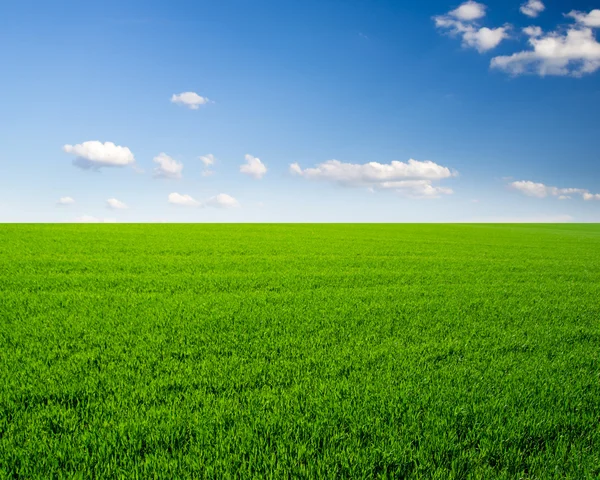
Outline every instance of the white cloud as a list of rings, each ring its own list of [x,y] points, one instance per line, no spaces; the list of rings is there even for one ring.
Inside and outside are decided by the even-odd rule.
[[[542,1],[538,0],[529,0],[521,6],[520,11],[525,15],[531,17],[537,17],[541,12],[545,10],[545,6]]]
[[[215,164],[216,160],[216,159],[213,154],[206,154],[208,155],[199,156],[200,161],[203,163],[205,167],[209,167]]]
[[[600,25],[598,21],[600,10],[594,10],[587,15],[580,12],[572,12],[568,15],[576,19],[578,24],[570,26],[565,32],[558,30],[544,34],[539,27],[527,27],[524,31],[529,37],[528,42],[531,48],[508,56],[499,56],[492,59],[490,67],[502,70],[512,75],[534,74],[542,76],[550,75],[579,77],[594,72],[600,68],[600,46],[591,27]]]
[[[133,154],[129,148],[116,145],[112,142],[86,141],[81,144],[71,145],[68,144],[63,146],[63,150],[67,153],[76,155],[73,164],[84,169],[99,169],[103,167],[121,167],[133,164],[136,162]]]
[[[558,198],[558,200],[563,200],[561,201],[567,200],[571,200],[572,198],[571,196],[565,195],[560,195]],[[585,194],[584,195],[585,197]]]
[[[227,194],[222,193],[208,199],[205,203],[205,205],[210,207],[225,208],[234,208],[240,206],[239,202],[233,197]]]
[[[107,200],[107,207],[111,209],[118,210],[128,209],[128,206],[124,203],[115,198],[111,198]]]
[[[540,198],[544,198],[551,196],[559,197],[562,200],[568,199],[560,197],[569,197],[574,194],[582,195],[584,198],[588,193],[587,189],[575,188],[560,188],[553,186],[548,186],[542,183],[538,183],[530,181],[515,181],[509,184],[511,188],[519,191],[528,196]]]
[[[463,46],[477,49],[481,53],[487,51],[496,47],[505,39],[509,38],[508,32],[511,26],[507,25],[496,28],[480,27],[475,21],[485,16],[486,6],[473,1],[469,1],[447,14],[433,17],[437,27],[446,31],[453,36],[461,36],[463,41]]]
[[[527,35],[531,37],[539,37],[543,35],[543,30],[538,26],[531,26],[523,28],[523,32]]]
[[[595,194],[587,193],[587,192],[583,194],[583,199],[587,201],[596,200],[600,200],[600,194]]]
[[[487,7],[483,4],[471,0],[462,4],[457,8],[449,13],[449,15],[463,21],[471,21],[479,19],[485,16]]]
[[[82,215],[84,216],[77,217],[74,222],[81,223],[115,223],[117,220],[113,218],[100,218],[88,215]]]
[[[171,193],[168,197],[168,202],[177,205],[193,207],[206,207],[229,208],[239,207],[240,205],[238,201],[233,197],[227,194],[222,193],[212,197],[203,202],[200,202],[196,200],[189,195],[176,193]]]
[[[161,178],[180,179],[182,176],[183,164],[177,161],[165,153],[161,153],[152,159],[158,166],[154,170],[154,177]]]
[[[463,44],[476,49],[481,53],[494,48],[500,44],[502,40],[509,38],[507,31],[509,27],[500,27],[492,29],[484,27],[477,30],[467,31],[463,34]]]
[[[448,168],[437,164],[431,161],[419,161],[411,159],[407,162],[393,161],[389,164],[383,164],[376,162],[361,164],[344,163],[337,160],[330,160],[320,164],[313,168],[302,169],[298,163],[290,164],[290,173],[301,176],[310,180],[326,180],[346,186],[377,189],[392,189],[403,195],[414,198],[435,198],[443,194],[449,194],[453,193],[450,188],[434,186],[433,181],[445,179],[457,175]]]
[[[75,203],[75,200],[71,197],[67,197],[62,197],[58,200],[57,205],[65,206],[70,205]]]
[[[266,174],[267,170],[266,166],[262,163],[260,159],[249,154],[246,154],[245,157],[246,164],[240,166],[240,172],[251,176],[257,179],[260,179]]]
[[[594,9],[587,14],[584,12],[576,11],[574,10],[567,14],[566,16],[574,18],[577,22],[587,27],[596,28],[600,28],[600,9]]]
[[[175,205],[188,206],[196,207],[202,205],[189,195],[185,194],[180,194],[175,192],[168,195],[168,202]]]
[[[173,94],[171,98],[171,102],[179,105],[184,106],[193,110],[197,110],[201,105],[205,105],[211,101],[207,98],[201,96],[194,92],[185,92],[178,94]]]
[[[209,168],[214,165],[216,163],[216,159],[213,154],[208,154],[206,155],[198,157],[203,164],[204,165],[204,169],[201,174],[203,177],[207,177],[213,175],[214,171]]]

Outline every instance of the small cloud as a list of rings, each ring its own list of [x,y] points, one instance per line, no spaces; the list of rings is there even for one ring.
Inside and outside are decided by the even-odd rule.
[[[449,16],[451,16],[463,21],[471,21],[476,20],[482,18],[486,15],[486,9],[487,7],[483,4],[470,0],[462,4],[456,9],[449,12]]]
[[[168,202],[175,205],[194,207],[200,206],[201,204],[189,195],[185,194],[180,194],[175,192],[168,195]]]
[[[206,154],[208,155],[200,156],[199,158],[201,162],[202,162],[204,166],[204,171],[200,174],[204,177],[207,177],[213,175],[214,171],[209,168],[214,165],[216,163],[216,159],[213,154]]]
[[[64,206],[71,205],[75,203],[75,201],[72,197],[66,196],[68,197],[62,197],[58,200],[57,205]]]
[[[185,92],[178,94],[173,94],[171,98],[171,102],[188,108],[193,110],[197,110],[201,106],[211,102],[209,99],[201,96],[194,92]]]
[[[113,218],[100,218],[89,215],[82,215],[84,216],[77,217],[75,220],[76,223],[115,223],[117,220]]]
[[[235,208],[240,206],[239,202],[233,197],[227,194],[222,193],[208,199],[205,203],[205,205],[210,207],[225,208]]]
[[[543,30],[538,26],[530,26],[522,29],[523,32],[530,37],[536,38],[542,36],[543,34]]]
[[[475,48],[478,52],[482,53],[494,48],[500,44],[502,40],[509,38],[507,31],[508,31],[508,27],[500,27],[492,29],[485,27],[476,30],[466,31],[463,35],[463,44],[470,47]]]
[[[240,172],[246,174],[255,178],[256,179],[261,179],[267,172],[267,168],[260,159],[249,154],[246,154],[245,157],[246,164],[240,166]]]
[[[91,169],[98,170],[103,167],[122,167],[134,164],[135,160],[134,156],[130,149],[126,147],[116,145],[112,142],[86,141],[81,144],[71,145],[68,144],[63,146],[63,150],[67,153],[75,155],[75,159],[73,160],[73,164],[83,169]]]
[[[476,204],[481,202],[480,201],[479,199],[478,199],[472,199],[471,202]]]
[[[525,15],[534,18],[538,16],[542,12],[545,10],[545,6],[542,1],[538,0],[528,0],[527,2],[521,5],[520,11]]]
[[[369,37],[365,34],[361,32],[359,32],[358,35],[362,38],[366,40],[369,40]]]
[[[572,198],[571,196],[565,195],[560,195],[558,198],[558,200],[563,200],[561,201],[567,200],[571,200]],[[584,196],[585,198],[585,195]]]
[[[107,207],[111,209],[117,210],[121,210],[128,209],[128,206],[124,203],[115,198],[111,198],[107,200]]]
[[[209,167],[214,165],[216,161],[216,159],[213,154],[206,154],[208,155],[199,156],[200,161],[204,164],[205,167]]]
[[[165,153],[161,153],[152,159],[158,166],[154,170],[154,177],[159,178],[178,179],[182,178],[182,174],[183,164],[177,161]]]

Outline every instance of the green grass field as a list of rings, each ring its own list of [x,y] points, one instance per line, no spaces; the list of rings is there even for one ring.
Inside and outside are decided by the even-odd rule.
[[[507,478],[600,478],[600,225],[0,225],[0,478]]]

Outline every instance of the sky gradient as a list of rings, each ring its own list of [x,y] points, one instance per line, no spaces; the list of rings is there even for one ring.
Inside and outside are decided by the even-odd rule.
[[[600,2],[576,1],[481,2],[364,0],[244,1],[6,1],[0,7],[0,50],[2,98],[0,113],[0,222],[55,222],[88,221],[153,222],[356,222],[600,221],[600,42]]]

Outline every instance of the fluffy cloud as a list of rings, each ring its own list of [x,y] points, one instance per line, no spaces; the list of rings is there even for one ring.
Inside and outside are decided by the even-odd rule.
[[[75,203],[75,200],[71,197],[67,197],[62,197],[58,200],[57,205],[65,206],[70,205]]]
[[[238,201],[233,197],[227,194],[222,193],[208,199],[205,203],[205,205],[210,207],[225,208],[234,208],[240,206]]]
[[[116,210],[121,210],[128,209],[128,206],[124,203],[115,198],[111,198],[106,201],[107,205],[108,208]]]
[[[484,17],[486,13],[486,5],[473,1],[467,1],[454,10],[448,13],[448,15],[463,21],[471,21],[479,19]]]
[[[73,160],[73,164],[84,169],[99,169],[103,167],[121,167],[133,164],[136,162],[133,154],[129,148],[116,145],[112,142],[86,141],[81,144],[71,145],[64,145],[63,150],[67,153],[75,155],[75,159]]]
[[[492,59],[490,67],[505,71],[512,75],[534,74],[542,76],[550,75],[579,77],[594,72],[600,68],[600,44],[596,39],[592,27],[600,27],[600,10],[594,10],[588,14],[573,12],[567,14],[578,22],[566,29],[545,33],[538,27],[529,27],[523,31],[529,36],[528,42],[531,48],[508,56],[499,56]]]
[[[565,16],[570,17],[575,19],[578,23],[587,27],[596,28],[600,28],[600,9],[594,9],[588,13],[577,11],[572,11]]]
[[[537,17],[541,12],[545,10],[545,6],[542,1],[538,0],[529,0],[521,6],[520,11],[525,15],[532,17]]]
[[[548,186],[542,183],[538,183],[530,181],[515,181],[509,184],[510,187],[528,196],[540,198],[545,198],[549,196],[557,197],[561,200],[566,200],[571,199],[571,195],[575,194],[580,195],[585,199],[590,196],[588,190],[579,188],[560,188],[553,186]]]
[[[205,105],[211,101],[207,98],[201,96],[194,92],[184,92],[179,94],[173,94],[171,98],[171,102],[191,109],[196,110],[200,108],[200,106]]]
[[[449,188],[434,186],[433,182],[457,175],[448,168],[437,164],[431,161],[419,161],[411,159],[407,162],[393,161],[389,164],[383,164],[376,162],[361,164],[344,163],[337,160],[330,160],[320,164],[313,168],[302,169],[298,163],[290,164],[290,172],[310,180],[325,180],[346,186],[379,189],[392,189],[406,196],[413,198],[436,198],[443,194],[450,194],[454,192]]]
[[[522,31],[527,35],[530,37],[535,37],[535,38],[539,37],[543,35],[543,30],[538,26],[530,26],[529,27],[525,27]]]
[[[463,35],[463,44],[476,49],[481,53],[494,48],[499,45],[502,40],[508,38],[507,27],[500,27],[492,29],[484,27],[477,30],[466,31]]]
[[[76,223],[115,223],[117,219],[111,218],[100,218],[88,215],[82,215],[84,216],[77,217],[75,220]]]
[[[169,156],[165,153],[161,153],[152,159],[158,166],[154,170],[154,177],[161,178],[180,179],[182,176],[183,164],[177,161]]]
[[[463,46],[477,49],[481,53],[494,48],[499,45],[501,41],[509,37],[508,32],[510,26],[506,25],[502,27],[495,28],[481,27],[475,21],[484,17],[486,12],[486,6],[473,1],[469,1],[464,3],[456,9],[451,11],[445,15],[436,16],[433,18],[437,27],[446,31],[453,36],[461,36],[463,41]]]
[[[175,205],[188,206],[196,207],[202,205],[188,194],[171,193],[168,197],[168,202]]]
[[[266,174],[267,170],[266,166],[262,163],[260,159],[249,154],[246,154],[245,157],[246,164],[240,165],[240,172],[251,176],[257,179],[260,179]]]

